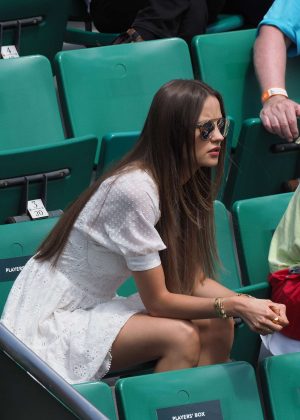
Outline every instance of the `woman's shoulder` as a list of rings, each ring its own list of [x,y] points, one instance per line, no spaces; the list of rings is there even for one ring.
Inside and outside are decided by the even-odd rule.
[[[105,181],[108,192],[106,199],[106,204],[115,204],[119,203],[120,206],[124,208],[150,208],[148,207],[159,209],[159,196],[157,186],[150,173],[146,170],[138,168],[131,169],[127,169],[120,173],[109,178]]]
[[[123,195],[137,195],[146,193],[152,196],[158,196],[158,191],[157,186],[154,180],[149,171],[139,168],[134,168],[130,169],[127,169],[111,177],[106,180],[107,184],[109,184],[112,191],[117,191]]]

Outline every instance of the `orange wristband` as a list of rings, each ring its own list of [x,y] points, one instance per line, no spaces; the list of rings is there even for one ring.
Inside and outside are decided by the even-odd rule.
[[[285,89],[281,88],[274,87],[269,89],[264,92],[263,93],[261,99],[263,103],[267,101],[270,97],[277,95],[281,95],[287,97],[288,97],[287,91]]]

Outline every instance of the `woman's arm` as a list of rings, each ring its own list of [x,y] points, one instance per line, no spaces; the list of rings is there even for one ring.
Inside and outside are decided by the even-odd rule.
[[[246,321],[251,329],[257,332],[264,332],[268,329],[274,331],[280,331],[284,325],[288,323],[285,313],[285,306],[268,300],[251,298],[240,296],[214,281],[210,279],[205,280],[204,286],[199,286],[195,292],[195,295],[191,296],[169,292],[166,286],[163,269],[161,265],[150,270],[142,271],[133,273],[141,298],[150,316],[183,319],[188,320],[214,318],[218,317],[214,305],[216,297],[222,297],[224,302],[224,308],[228,316],[240,317]],[[278,316],[281,325],[275,324],[271,321]]]

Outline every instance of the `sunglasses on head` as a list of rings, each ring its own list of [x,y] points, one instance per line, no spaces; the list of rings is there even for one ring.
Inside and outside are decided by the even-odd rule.
[[[223,137],[226,137],[228,133],[229,125],[229,120],[225,118],[221,117],[223,118],[209,120],[204,122],[200,122],[196,124],[196,128],[198,128],[200,132],[200,136],[201,140],[206,141],[210,140],[212,136],[212,134],[216,127],[217,127],[220,133]]]

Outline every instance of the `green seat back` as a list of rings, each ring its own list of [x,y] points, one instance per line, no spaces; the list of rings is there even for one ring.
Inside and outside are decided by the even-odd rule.
[[[243,120],[258,117],[261,107],[260,97],[261,93],[255,75],[252,58],[253,54],[253,46],[256,35],[256,29],[245,30],[199,36],[194,38],[192,48],[195,69],[195,73],[205,82],[212,86],[221,93],[224,99],[226,111],[236,121],[233,143],[233,147],[237,145],[238,136]],[[299,79],[300,57],[288,59],[286,77],[287,88],[291,97],[296,100],[300,101],[300,88]]]
[[[243,279],[250,284],[255,284],[267,281],[267,276],[269,272],[268,259],[269,248],[272,236],[285,211],[292,196],[292,192],[283,194],[261,197],[238,201],[234,204],[233,209],[234,224],[236,231],[236,235]]]
[[[0,146],[0,150],[39,145],[61,141],[64,137],[64,133],[58,106],[50,63],[45,57],[39,56],[30,56],[17,59],[0,60],[0,125],[1,129]],[[4,2],[3,3],[10,4],[10,2]]]
[[[260,366],[260,374],[262,385],[262,389],[263,399],[267,410],[268,420],[296,420],[300,418],[300,404],[299,399],[300,377],[300,353],[292,353],[271,357],[264,359]]]
[[[260,93],[254,72],[252,61],[252,49],[256,34],[256,29],[253,29],[198,36],[193,39],[192,48],[195,70],[195,74],[202,80],[212,86],[222,94],[225,105],[226,113],[234,119],[235,123],[235,129],[232,144],[234,148],[237,142],[237,138],[242,122],[245,118],[256,117],[260,109]]]
[[[38,54],[45,55],[52,61],[56,52],[61,50],[63,45],[63,39],[68,17],[69,4],[69,0],[10,0],[0,2],[0,22],[13,21],[31,18],[37,17],[41,17],[42,21],[37,24],[26,25],[22,25],[20,43],[20,50],[19,55],[23,56],[26,55]],[[10,45],[15,44],[15,30],[3,27],[3,41],[2,45]]]
[[[217,278],[222,284],[230,289],[235,290],[239,292],[251,294],[258,297],[264,297],[264,291],[259,287],[253,286],[248,288],[243,286],[241,281],[234,234],[230,214],[225,207],[223,203],[219,201],[215,201],[214,208],[215,213],[216,233],[217,244],[221,265],[219,268]],[[254,365],[257,361],[260,345],[260,339],[258,335],[254,333],[244,323],[235,326],[235,337],[231,353],[231,357],[235,360],[245,360]]]
[[[90,382],[73,385],[74,388],[84,397],[100,411],[110,420],[116,420],[116,416],[114,402],[111,388],[105,382],[101,382]]]
[[[126,378],[119,380],[116,385],[116,391],[117,403],[121,420],[150,420],[166,418],[170,419],[189,418],[182,415],[193,412],[189,405],[213,401],[220,404],[222,416],[223,420],[263,420],[263,416],[254,371],[251,366],[243,362],[215,365],[148,375]],[[166,408],[176,409],[176,407],[186,405],[185,409],[178,416],[166,415],[159,418],[156,410]],[[196,412],[206,411],[199,408]]]
[[[224,190],[223,197],[223,201],[229,209],[235,201],[255,197],[283,193],[283,183],[292,179],[300,177],[300,145],[293,144],[289,145],[282,139],[266,131],[259,119],[244,120],[238,144],[232,159],[232,163]],[[274,148],[281,148],[277,145],[283,145],[283,147],[295,147],[292,151],[274,152]]]
[[[240,278],[234,239],[233,230],[229,213],[222,202],[218,201],[215,201],[214,206],[216,230],[216,234],[217,246],[221,265],[219,266],[218,278],[225,286],[231,289],[236,289],[241,287],[241,280]]]
[[[89,134],[95,134],[100,141],[104,135],[110,132],[122,131],[141,130],[154,94],[165,82],[178,78],[193,79],[193,74],[188,47],[183,40],[174,38],[139,43],[118,45],[61,52],[56,57],[56,70],[60,94],[63,104],[63,109],[69,136]]]
[[[122,132],[110,133],[105,135],[102,140],[100,149],[99,160],[98,173],[101,174],[119,160],[133,148],[139,137],[141,131],[131,131],[129,132]]]
[[[1,314],[11,287],[15,279],[28,259],[33,255],[34,255],[39,245],[45,238],[56,223],[58,219],[58,217],[44,219],[5,225],[0,225],[0,235],[1,239],[0,244],[0,316]]]
[[[64,141],[51,145],[9,150],[0,152],[0,224],[6,221],[8,217],[15,216],[20,214],[20,205],[24,198],[24,182],[10,186],[12,178],[21,177],[39,174],[50,173],[54,171],[58,171],[58,175],[55,180],[49,177],[48,184],[46,209],[50,211],[59,209],[63,210],[85,189],[89,186],[92,177],[95,154],[97,146],[97,139],[92,137],[85,136],[81,138]],[[29,183],[28,200],[42,198],[42,177],[38,182],[33,182]],[[59,175],[63,169],[69,170],[69,175],[62,177]]]
[[[208,34],[224,32],[235,30],[242,27],[244,23],[244,19],[242,15],[232,14],[219,14],[217,17],[216,21],[207,26],[206,34]]]

